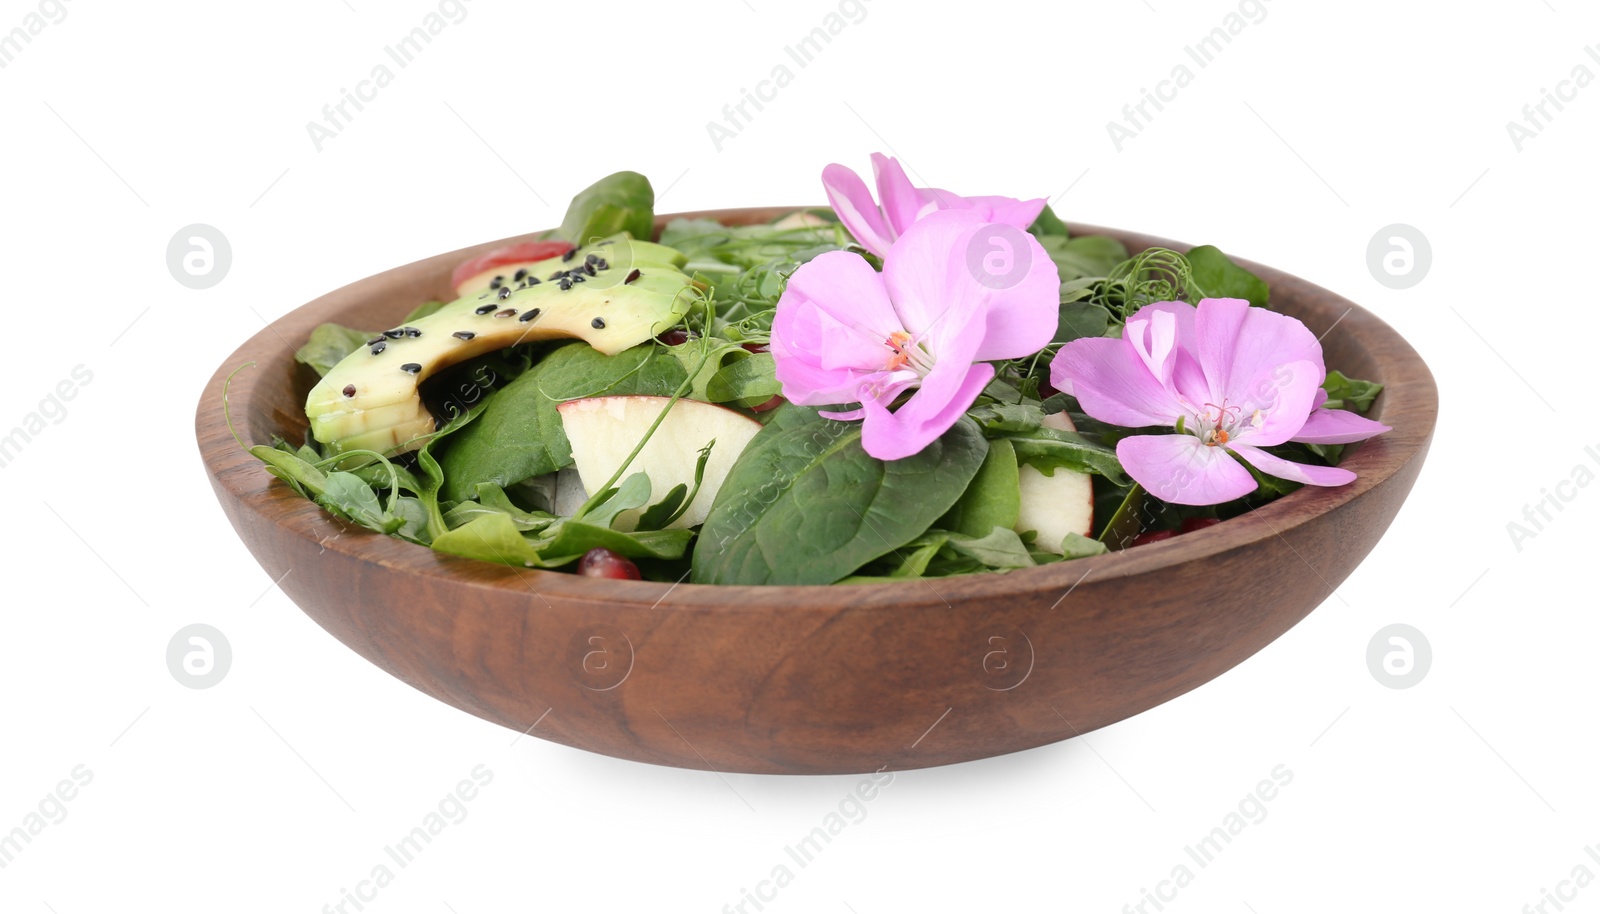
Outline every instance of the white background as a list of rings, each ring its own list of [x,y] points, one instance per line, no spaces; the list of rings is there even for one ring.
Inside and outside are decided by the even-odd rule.
[[[1596,139],[1600,139],[1600,85],[1584,88],[1519,152],[1505,126],[1588,58],[1600,15],[1573,0],[1300,3],[1276,0],[1203,70],[1182,51],[1240,7],[1223,0],[941,6],[874,0],[803,70],[783,51],[839,7],[827,0],[561,4],[476,0],[405,69],[382,52],[439,7],[426,1],[292,0],[269,4],[72,2],[0,72],[6,337],[0,432],[22,421],[79,364],[94,378],[4,469],[5,629],[0,641],[0,832],[16,826],[79,764],[94,780],[0,874],[0,910],[65,914],[113,910],[318,912],[342,899],[477,764],[494,780],[367,908],[378,912],[723,911],[786,862],[797,872],[767,911],[1131,910],[1182,862],[1195,871],[1170,912],[1521,911],[1584,865],[1599,875],[1600,800],[1593,769],[1596,489],[1563,488],[1573,501],[1519,549],[1506,527],[1600,449],[1594,409]],[[719,776],[626,763],[515,735],[433,701],[366,663],[300,614],[237,541],[211,495],[191,435],[201,385],[235,347],[269,320],[339,285],[429,254],[556,224],[572,192],[622,167],[652,176],[664,211],[822,199],[818,173],[831,160],[866,171],[871,150],[898,153],[916,180],[962,192],[1051,197],[1063,217],[1217,245],[1337,290],[1381,315],[1416,345],[1438,377],[1443,407],[1431,458],[1403,512],[1364,565],[1300,626],[1234,671],[1167,705],[1084,738],[1007,758],[899,775],[810,866],[799,870],[782,850],[821,823],[859,779]],[[216,625],[233,644],[232,672],[210,690],[185,689],[167,672],[166,642],[193,621]],[[232,270],[214,289],[191,291],[167,273],[167,241],[189,223],[216,225],[233,244]],[[1389,223],[1413,224],[1432,242],[1432,271],[1407,291],[1380,286],[1365,263],[1368,240]],[[1415,688],[1387,689],[1367,669],[1368,639],[1393,622],[1414,624],[1432,642],[1433,668]],[[1294,779],[1208,868],[1182,851],[1217,825],[1279,764]],[[395,80],[318,152],[305,125],[385,61]],[[705,126],[781,63],[795,79],[719,152]],[[1104,126],[1184,62],[1195,78],[1119,152]],[[1600,911],[1600,885],[1568,884],[1569,910]],[[0,31],[22,23],[36,1],[3,0]]]

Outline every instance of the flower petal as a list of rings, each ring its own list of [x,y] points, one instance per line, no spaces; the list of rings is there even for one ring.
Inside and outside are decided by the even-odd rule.
[[[862,179],[851,169],[839,164],[830,164],[823,170],[822,177],[825,190],[830,204],[847,230],[865,248],[881,257],[888,250],[893,238],[875,201]]]
[[[821,255],[798,268],[790,278],[778,306],[779,314],[788,309],[813,307],[827,316],[816,328],[817,336],[806,339],[789,339],[790,350],[803,349],[816,353],[816,363],[825,368],[879,369],[885,366],[894,351],[886,344],[891,334],[902,328],[901,320],[889,298],[883,279],[864,258],[850,252],[832,251]]]
[[[879,200],[888,228],[888,236],[891,242],[897,238],[918,221],[923,205],[921,197],[897,160],[878,153],[872,153],[872,159]]]
[[[1189,505],[1211,505],[1231,501],[1256,490],[1257,484],[1249,471],[1219,447],[1207,446],[1191,434],[1133,436],[1122,439],[1117,446],[1117,455],[1127,473],[1154,496],[1165,502]]]
[[[967,210],[946,210],[926,215],[897,240],[884,262],[883,282],[906,329],[929,345],[937,359],[944,359],[950,351],[969,350],[971,360],[1019,358],[1038,351],[1050,342],[1058,324],[1059,276],[1056,266],[1031,234],[1010,228],[1001,229]],[[997,277],[977,265],[994,251],[1004,255],[1011,273]]]
[[[965,198],[973,210],[983,216],[986,221],[1001,223],[1025,230],[1035,222],[1047,203],[1045,198],[1025,200],[1002,196],[979,196]]]
[[[893,413],[875,399],[861,402],[864,411],[862,443],[868,454],[882,460],[897,460],[917,454],[951,428],[962,417],[994,375],[994,367],[988,363],[966,364],[948,362],[937,365],[924,380],[922,387]]]
[[[1232,448],[1238,456],[1252,464],[1263,473],[1280,478],[1317,486],[1339,486],[1354,481],[1357,477],[1354,472],[1342,468],[1317,466],[1295,463],[1250,446],[1240,446]]]
[[[1312,412],[1300,430],[1290,440],[1299,442],[1319,444],[1341,444],[1363,440],[1390,431],[1391,428],[1379,422],[1365,418],[1349,410],[1316,408]]]
[[[1262,308],[1253,308],[1242,299],[1204,299],[1197,305],[1195,323],[1198,361],[1208,381],[1213,403],[1220,405],[1224,397],[1236,403],[1245,392],[1242,388],[1258,379],[1269,375],[1275,367],[1293,362],[1311,362],[1322,372],[1323,358],[1320,343],[1306,326],[1296,319]],[[1325,371],[1316,380],[1320,384]]]
[[[1286,442],[1303,427],[1325,372],[1321,366],[1308,361],[1296,361],[1273,367],[1269,374],[1240,385],[1229,396],[1230,408],[1238,407],[1240,418],[1246,420],[1235,438],[1235,443],[1256,446],[1270,446]]]
[[[1146,368],[1125,340],[1106,338],[1084,338],[1068,342],[1054,358],[1051,368],[1051,383],[1059,390],[1071,390],[1086,413],[1102,422],[1132,428],[1155,425],[1174,425],[1182,411],[1174,397]]]
[[[826,338],[821,327],[827,316],[809,305],[796,305],[778,309],[772,330],[771,348],[774,358],[776,378],[782,386],[782,393],[785,398],[800,405],[820,405],[856,402],[862,385],[874,372],[845,368],[823,368],[818,340]]]

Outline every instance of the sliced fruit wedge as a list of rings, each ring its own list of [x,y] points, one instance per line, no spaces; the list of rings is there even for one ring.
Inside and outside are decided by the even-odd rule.
[[[652,487],[651,502],[658,502],[680,483],[692,492],[700,450],[715,440],[695,498],[670,528],[689,528],[703,523],[734,462],[762,426],[759,422],[725,407],[696,400],[678,400],[631,463],[628,472],[646,472]],[[613,476],[671,399],[651,396],[614,396],[571,400],[557,407],[585,493],[593,493]],[[631,531],[642,512],[632,511],[619,515],[615,527]]]
[[[1021,491],[1021,508],[1015,529],[1020,533],[1032,530],[1038,534],[1035,544],[1039,549],[1059,554],[1063,553],[1062,543],[1069,532],[1088,536],[1092,532],[1094,520],[1094,505],[1091,476],[1059,467],[1049,476],[1029,464],[1019,467],[1019,484]],[[1064,411],[1045,416],[1042,425],[1061,431],[1076,431],[1071,421]]]
[[[688,307],[690,278],[677,267],[683,257],[670,247],[633,241],[623,234],[542,262],[521,281],[463,297],[412,323],[383,332],[335,366],[309,393],[305,406],[313,436],[335,454],[360,448],[395,453],[414,449],[437,425],[419,397],[418,385],[436,372],[479,355],[521,343],[556,338],[580,338],[601,352],[611,355],[650,339],[679,322]]]

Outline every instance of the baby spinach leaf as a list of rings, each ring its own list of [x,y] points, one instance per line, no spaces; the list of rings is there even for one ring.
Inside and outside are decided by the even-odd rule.
[[[722,366],[711,376],[706,385],[705,399],[717,403],[731,403],[748,408],[762,405],[781,392],[781,385],[775,377],[775,361],[769,353],[755,353]]]
[[[1065,223],[1055,214],[1050,206],[1046,204],[1035,221],[1027,230],[1037,237],[1054,236],[1065,238],[1069,236],[1069,231]]]
[[[1215,246],[1207,245],[1191,249],[1186,256],[1191,269],[1191,279],[1201,297],[1243,299],[1257,307],[1266,307],[1270,291],[1267,283],[1235,263]]]
[[[477,483],[489,482],[504,487],[538,475],[553,472],[572,463],[570,447],[556,407],[569,399],[608,395],[672,395],[687,377],[681,362],[665,348],[648,343],[608,357],[581,342],[561,346],[486,401],[482,418],[443,446],[440,461],[447,483],[442,493],[449,501],[460,501],[473,497]]]
[[[1012,529],[1017,523],[1020,511],[1020,494],[1019,471],[1015,450],[1009,440],[1002,438],[991,441],[987,455],[972,482],[953,507],[937,524],[941,528],[971,537],[984,537],[997,527]]]
[[[887,462],[871,457],[861,446],[861,425],[824,419],[813,409],[786,404],[748,445],[724,482],[701,533],[693,564],[693,580],[699,583],[762,584],[826,584],[840,580],[873,559],[895,551],[926,531],[963,493],[983,462],[988,447],[975,423],[964,417],[946,434],[913,457]]]
[[[1044,427],[1021,431],[996,430],[990,433],[996,438],[1007,438],[1014,447],[1019,462],[1030,465],[1050,476],[1056,468],[1063,467],[1074,471],[1104,476],[1115,485],[1127,485],[1128,480],[1117,457],[1115,449],[1095,441],[1078,432],[1065,431]]]
[[[1082,301],[1068,301],[1059,306],[1058,328],[1052,343],[1060,344],[1081,338],[1092,338],[1105,336],[1106,332],[1113,322],[1110,312],[1103,306],[1097,303]]]
[[[1128,258],[1128,252],[1121,242],[1106,236],[1085,235],[1072,238],[1056,235],[1046,235],[1038,239],[1047,254],[1056,264],[1061,282],[1065,283],[1087,277],[1102,277],[1108,275],[1115,266]]]
[[[640,508],[648,504],[651,493],[651,483],[648,474],[640,470],[628,476],[621,485],[609,490],[587,512],[581,511],[572,519],[600,527],[611,528],[619,514]]]
[[[312,368],[319,376],[325,376],[340,362],[351,353],[356,351],[374,334],[331,323],[324,323],[313,330],[307,342],[295,352],[295,360]]]
[[[649,180],[643,175],[630,171],[621,171],[600,179],[573,197],[559,231],[560,237],[575,244],[582,245],[596,239],[626,231],[635,239],[648,240],[652,237],[654,194]]]

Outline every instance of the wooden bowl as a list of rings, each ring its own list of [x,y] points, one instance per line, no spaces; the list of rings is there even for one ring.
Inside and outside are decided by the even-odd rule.
[[[229,436],[221,399],[227,374],[253,360],[233,381],[230,406],[241,434],[253,443],[304,439],[303,399],[314,379],[289,352],[324,320],[371,328],[389,326],[423,300],[449,298],[448,273],[461,260],[526,236],[439,255],[356,282],[297,309],[258,333],[224,361],[199,398],[198,444],[216,495],[239,536],[266,571],[306,613],[356,652],[424,693],[512,730],[620,758],[682,767],[758,773],[823,774],[906,769],[968,761],[1045,745],[1125,719],[1204,684],[1266,646],[1324,601],[1382,536],[1418,476],[1434,429],[1438,395],[1431,373],[1410,345],[1378,318],[1331,292],[1266,267],[1248,265],[1272,285],[1274,305],[1323,335],[1327,365],[1387,385],[1373,411],[1395,430],[1356,449],[1343,463],[1360,477],[1341,488],[1305,488],[1217,527],[1118,553],[1009,573],[891,585],[786,587],[677,585],[584,578],[456,558],[344,524],[274,479]],[[770,220],[792,206],[684,214],[738,224]],[[1119,238],[1132,250],[1175,243],[1125,232],[1080,227]],[[1236,600],[1237,580],[1250,579],[1250,600]]]

